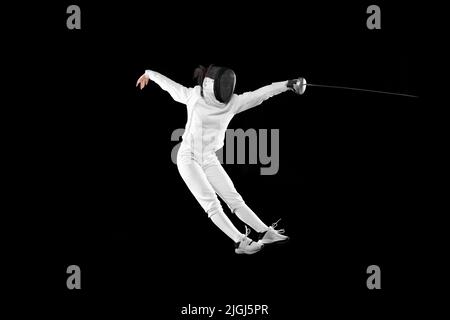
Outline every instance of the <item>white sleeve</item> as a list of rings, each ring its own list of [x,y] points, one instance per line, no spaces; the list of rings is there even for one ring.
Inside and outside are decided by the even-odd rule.
[[[236,114],[254,107],[260,104],[264,101],[273,96],[289,90],[287,86],[287,81],[283,81],[281,82],[277,82],[263,87],[251,92],[247,92],[240,95],[237,95],[235,112]]]
[[[194,88],[187,88],[168,78],[157,72],[150,70],[146,70],[145,73],[149,78],[157,84],[164,90],[168,92],[174,100],[181,103],[186,104],[188,99],[192,92]]]

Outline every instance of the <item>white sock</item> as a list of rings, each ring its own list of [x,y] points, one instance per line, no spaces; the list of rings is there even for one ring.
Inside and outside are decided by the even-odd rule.
[[[232,223],[229,218],[225,215],[223,211],[219,211],[210,216],[210,218],[215,225],[219,228],[229,237],[235,242],[240,242],[244,236]]]
[[[240,207],[234,211],[238,218],[259,233],[267,231],[268,229],[267,225],[265,225],[253,211],[245,204],[241,207]]]

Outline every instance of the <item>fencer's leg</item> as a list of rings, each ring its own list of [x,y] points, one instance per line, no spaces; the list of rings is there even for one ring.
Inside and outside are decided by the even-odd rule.
[[[244,235],[240,233],[232,223],[229,218],[225,215],[222,209],[218,210],[217,210],[210,215],[209,211],[208,213],[209,217],[214,224],[220,229],[230,238],[236,243],[240,242],[244,237]]]
[[[236,190],[232,181],[219,162],[213,162],[204,168],[208,181],[210,182],[214,189],[236,215],[242,221],[259,233],[267,231],[268,227],[245,203],[240,194]]]
[[[251,227],[257,232],[260,233],[264,232],[268,230],[268,226],[244,203],[243,205],[235,209],[234,208],[234,212],[239,219]]]
[[[208,216],[214,224],[236,243],[241,241],[244,236],[232,223],[224,213],[221,205],[213,188],[207,179],[205,173],[197,162],[191,159],[178,157],[177,162],[177,166],[180,174],[191,192],[203,208],[208,214]]]

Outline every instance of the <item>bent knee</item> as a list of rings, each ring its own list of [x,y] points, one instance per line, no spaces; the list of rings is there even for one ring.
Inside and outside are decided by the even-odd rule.
[[[214,206],[208,210],[205,210],[208,216],[208,218],[210,218],[216,214],[221,214],[223,213],[223,209],[221,205],[220,206],[220,202],[219,204]]]
[[[238,199],[229,203],[228,205],[233,214],[234,213],[239,209],[246,206],[246,204],[242,198]]]

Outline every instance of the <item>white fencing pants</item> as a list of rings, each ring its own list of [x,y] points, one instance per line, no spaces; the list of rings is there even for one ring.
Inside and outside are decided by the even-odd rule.
[[[205,155],[197,156],[188,148],[181,146],[177,156],[177,166],[181,176],[192,193],[202,207],[214,223],[235,242],[239,242],[243,236],[234,226],[225,214],[216,194],[218,194],[231,210],[244,222],[258,232],[264,232],[268,228],[245,203],[241,196],[235,188],[231,180],[214,153]]]

